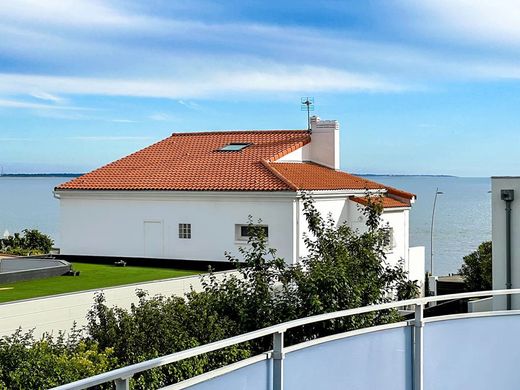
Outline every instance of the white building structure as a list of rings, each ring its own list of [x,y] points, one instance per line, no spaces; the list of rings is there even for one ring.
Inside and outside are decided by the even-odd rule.
[[[520,177],[492,177],[492,268],[493,276],[492,281],[494,290],[499,290],[520,287]],[[506,309],[508,303],[506,297],[495,297],[493,300],[493,310],[499,310]],[[511,297],[511,308],[516,309],[520,309],[520,296],[515,295]]]
[[[394,264],[401,260],[412,279],[422,280],[424,273],[424,248],[409,248],[409,211],[415,199],[415,195],[340,171],[339,126],[337,121],[325,121],[313,116],[310,130],[236,131],[197,133],[179,133],[131,155],[58,186],[55,190],[61,209],[61,253],[70,256],[104,256],[214,261],[225,261],[225,251],[238,255],[238,247],[246,245],[249,215],[265,227],[269,243],[288,263],[297,263],[306,253],[303,237],[308,230],[304,216],[301,196],[304,191],[314,198],[317,209],[325,216],[330,213],[338,224],[345,223],[354,228],[365,229],[365,221],[360,209],[366,202],[367,194],[382,196],[383,223],[388,225],[392,237],[388,247],[387,261]]]

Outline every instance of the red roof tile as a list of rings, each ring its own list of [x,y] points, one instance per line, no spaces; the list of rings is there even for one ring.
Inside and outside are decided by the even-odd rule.
[[[271,172],[262,162],[275,156],[280,157],[310,142],[309,132],[305,130],[296,131],[254,131],[191,133],[174,134],[170,137],[135,153],[58,186],[58,190],[211,190],[267,191],[291,190],[286,183]],[[217,150],[228,143],[253,143],[242,151],[227,152]]]
[[[389,208],[406,207],[410,207],[410,204],[398,200],[387,196],[380,197],[372,197],[371,200],[375,203],[380,203],[385,209]],[[351,197],[350,200],[354,201],[363,205],[368,205],[368,197]]]
[[[387,189],[384,185],[313,163],[278,163],[274,161],[310,142],[311,136],[307,130],[273,130],[271,131],[251,131],[192,133],[174,134],[170,137],[135,153],[58,186],[56,190],[177,190],[200,191],[285,191],[308,190],[346,190]],[[249,143],[252,144],[239,151],[222,151],[218,149],[230,143]],[[391,188],[399,197],[412,198],[414,195]]]
[[[322,166],[315,163],[271,163],[270,165],[279,175],[287,180],[295,186],[295,189],[302,190],[337,190],[348,189],[353,190],[376,189],[386,189],[383,185],[357,176]]]

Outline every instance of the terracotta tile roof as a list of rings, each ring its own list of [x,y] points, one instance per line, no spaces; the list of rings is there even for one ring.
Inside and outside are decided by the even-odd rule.
[[[348,189],[353,190],[376,189],[385,189],[386,187],[381,184],[350,174],[332,169],[315,163],[307,162],[309,163],[269,163],[270,167],[294,186],[294,189],[301,190],[337,190]]]
[[[403,202],[399,200],[386,196],[380,197],[372,197],[372,201],[375,203],[381,203],[384,209],[391,208],[406,207],[410,207],[410,203]],[[350,200],[363,205],[368,205],[368,197],[351,197]]]
[[[287,184],[268,169],[262,161],[280,157],[307,144],[311,140],[308,130],[282,131],[272,131],[239,131],[174,134],[170,137],[135,153],[58,186],[58,190],[207,190],[269,191],[292,190]],[[231,152],[217,151],[223,146],[230,143],[253,143],[240,151]]]
[[[58,186],[56,190],[131,190],[216,191],[271,191],[388,189],[381,184],[343,172],[338,171],[313,163],[278,163],[274,161],[309,143],[312,138],[307,130],[271,130],[269,131],[238,131],[174,134],[166,139],[130,155]],[[231,143],[251,144],[240,151],[220,151],[219,149]],[[414,194],[392,189],[397,197],[412,198]]]

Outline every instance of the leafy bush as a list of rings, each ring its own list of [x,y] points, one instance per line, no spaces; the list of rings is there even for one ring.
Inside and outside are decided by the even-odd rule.
[[[36,229],[23,229],[22,234],[18,233],[15,233],[11,236],[0,240],[0,251],[15,255],[32,255],[45,254],[49,253],[54,243],[50,237],[40,232]]]
[[[113,355],[111,348],[101,349],[93,342],[82,340],[74,330],[66,339],[63,335],[55,338],[48,336],[36,341],[30,332],[24,334],[19,330],[11,336],[0,339],[0,389],[20,390],[25,389],[45,389],[76,380],[80,378],[95,375],[115,368],[117,361]]]
[[[180,297],[147,296],[145,292],[139,291],[139,304],[133,305],[129,311],[114,307],[106,307],[103,294],[97,295],[95,303],[88,316],[88,324],[87,328],[90,340],[103,348],[113,349],[120,365],[125,366],[197,346],[228,337],[234,333],[228,318],[220,318],[208,304],[205,294],[190,294],[190,298],[186,300]],[[135,389],[157,389],[171,383],[197,375],[209,370],[250,356],[249,351],[235,346],[221,352],[184,361],[138,375],[133,379]]]
[[[480,244],[476,251],[473,252],[463,258],[463,264],[458,272],[463,276],[466,291],[484,291],[492,289],[492,241],[487,241]]]

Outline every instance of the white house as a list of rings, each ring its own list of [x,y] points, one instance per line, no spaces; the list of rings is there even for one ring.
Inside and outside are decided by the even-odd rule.
[[[306,254],[303,238],[308,226],[302,212],[301,194],[303,190],[313,195],[317,209],[324,215],[330,213],[338,224],[345,222],[362,230],[366,225],[360,209],[368,192],[383,195],[383,220],[389,224],[393,236],[387,252],[388,262],[395,263],[401,259],[413,279],[423,279],[424,252],[422,247],[409,248],[409,211],[415,198],[413,194],[399,190],[340,171],[339,126],[337,121],[325,121],[312,117],[311,130],[236,131],[174,134],[170,137],[133,154],[58,186],[54,192],[60,200],[62,253],[66,255],[130,257],[214,261],[225,261],[224,252],[238,253],[237,248],[247,242],[248,215],[261,220],[267,232],[269,244],[289,263],[295,263]]]

